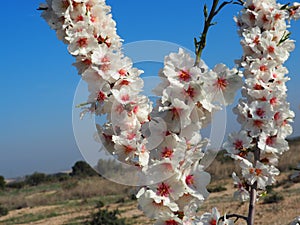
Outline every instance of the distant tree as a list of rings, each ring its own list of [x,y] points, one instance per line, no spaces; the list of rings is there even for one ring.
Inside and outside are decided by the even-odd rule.
[[[3,176],[0,176],[0,190],[3,190],[4,189],[6,184],[5,179]]]
[[[18,189],[22,189],[26,184],[25,185],[25,181],[15,181],[13,182],[7,183],[6,186],[8,188]]]
[[[87,163],[83,161],[77,161],[72,168],[72,171],[70,175],[73,176],[85,177],[92,176],[98,176],[97,172]]]
[[[46,174],[37,172],[36,172],[31,175],[25,177],[25,183],[31,186],[35,186],[47,181],[47,178]]]
[[[70,177],[70,175],[66,173],[57,173],[53,174],[47,175],[47,179],[52,182],[62,182],[68,180]]]

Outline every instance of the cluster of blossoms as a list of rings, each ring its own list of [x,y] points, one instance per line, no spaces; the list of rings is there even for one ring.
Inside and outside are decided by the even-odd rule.
[[[288,10],[289,18],[287,19],[292,19],[296,20],[300,19],[300,3],[296,2],[295,2],[291,5],[293,6],[288,7],[284,7],[284,9]]]
[[[196,60],[192,58],[181,49],[176,53],[172,53],[165,58],[164,67],[159,74],[162,80],[161,84],[154,90],[155,94],[161,97],[151,115],[154,118],[161,118],[165,122],[160,125],[164,126],[162,138],[159,145],[154,147],[150,154],[150,158],[153,163],[163,164],[166,170],[168,170],[172,173],[171,177],[164,181],[141,189],[137,195],[140,208],[150,218],[157,219],[156,225],[169,224],[194,224],[197,220],[201,224],[205,221],[210,222],[216,219],[213,217],[209,217],[206,213],[203,218],[197,218],[195,214],[198,207],[208,196],[206,188],[210,181],[210,175],[203,170],[203,166],[198,163],[204,155],[203,150],[206,140],[202,139],[199,131],[209,123],[214,112],[220,109],[219,103],[226,105],[233,102],[235,91],[241,87],[241,77],[236,69],[229,70],[225,65],[221,64],[216,65],[213,70],[209,70],[203,62],[198,65],[194,65]],[[157,139],[150,143],[157,143]]]
[[[142,125],[149,121],[149,117],[152,107],[147,97],[140,94],[143,87],[143,81],[139,76],[143,71],[137,69],[132,67],[132,61],[123,55],[121,49],[122,45],[122,41],[116,32],[116,24],[112,17],[109,7],[102,0],[49,0],[46,5],[41,7],[47,8],[42,15],[51,27],[56,30],[58,38],[68,44],[68,52],[77,58],[74,64],[77,68],[80,75],[88,84],[88,89],[90,93],[86,109],[82,112],[82,116],[88,112],[94,113],[97,115],[107,115],[107,122],[103,127],[101,133],[102,141],[106,144],[106,149],[112,153],[118,155],[120,161],[126,162],[143,166],[148,165],[149,153],[146,148],[146,142],[142,137],[141,129]]]
[[[219,224],[234,224],[225,217],[220,221],[220,213],[214,208],[211,213],[206,213],[197,218],[196,213],[199,206],[208,196],[206,187],[210,180],[210,176],[199,162],[203,158],[208,140],[202,138],[199,131],[211,122],[211,115],[225,105],[232,103],[236,92],[242,85],[241,74],[235,69],[229,69],[223,64],[216,65],[211,71],[202,60],[199,65],[195,65],[195,60],[182,49],[165,57],[164,67],[159,74],[162,80],[161,84],[154,90],[155,94],[161,97],[154,108],[148,98],[142,95],[143,81],[139,76],[143,71],[134,68],[131,60],[122,53],[122,41],[116,32],[116,24],[104,0],[47,0],[47,4],[42,4],[40,8],[44,10],[42,16],[56,32],[59,39],[65,42],[71,55],[76,57],[75,65],[83,80],[87,81],[90,94],[82,114],[93,113],[100,116],[106,114],[107,122],[99,127],[99,135],[106,150],[116,156],[118,160],[137,167],[147,174],[148,168],[158,166],[171,174],[167,180],[141,188],[137,195],[140,209],[150,218],[156,219],[156,225],[196,224],[200,225]],[[236,174],[232,174],[240,190],[235,194],[243,200],[249,197],[249,186],[257,183],[258,188],[263,190],[268,185],[274,183],[274,178],[279,172],[275,167],[279,155],[288,149],[288,145],[284,138],[293,131],[288,123],[294,115],[289,109],[289,105],[285,100],[287,70],[282,65],[295,45],[288,38],[286,19],[300,17],[299,3],[281,11],[281,6],[270,0],[250,0],[245,3],[242,13],[238,19],[244,52],[240,65],[244,68],[245,84],[243,88],[243,97],[236,109],[242,128],[241,132],[232,134],[224,146],[232,156],[240,162],[244,179],[240,180]]]
[[[117,157],[121,161],[142,168],[146,173],[149,166],[161,165],[164,170],[169,171],[172,175],[165,181],[142,188],[137,195],[140,207],[148,217],[157,219],[156,224],[188,224],[195,220],[195,211],[208,195],[206,187],[210,180],[210,175],[204,171],[199,162],[203,156],[207,140],[202,139],[199,130],[209,123],[214,112],[221,109],[220,104],[226,105],[233,102],[235,93],[242,85],[241,76],[235,68],[231,70],[221,63],[211,70],[202,62],[197,66],[194,59],[181,49],[176,53],[172,53],[165,58],[165,64],[160,73],[163,82],[153,91],[160,97],[154,109],[147,97],[140,94],[143,86],[143,81],[139,76],[142,71],[132,67],[132,61],[123,55],[121,48],[122,42],[116,31],[116,25],[104,0],[49,0],[40,7],[45,9],[42,15],[52,29],[56,30],[57,36],[67,44],[70,54],[76,57],[75,65],[83,80],[87,82],[90,95],[82,115],[88,112],[107,116],[107,122],[99,128],[99,133],[106,150]],[[219,215],[205,214],[199,220],[201,224],[216,222]]]
[[[289,71],[282,65],[288,58],[290,53],[294,48],[294,42],[289,39],[287,20],[299,18],[299,4],[295,4],[291,7],[284,6],[277,4],[275,0],[250,0],[245,2],[244,7],[236,21],[240,29],[239,32],[242,38],[241,43],[244,53],[239,65],[244,69],[245,84],[242,89],[242,98],[234,111],[238,116],[238,121],[241,125],[241,131],[230,134],[228,141],[223,146],[231,156],[239,162],[243,179],[240,179],[234,172],[233,177],[238,189],[234,196],[243,201],[249,199],[249,192],[251,188],[256,188],[259,190],[265,190],[266,186],[271,185],[275,182],[275,176],[279,174],[279,170],[276,167],[280,155],[289,149],[286,137],[292,133],[292,128],[290,124],[295,114],[289,109],[289,104],[286,100],[287,94],[286,95],[287,88],[285,84],[289,79],[286,75]]]

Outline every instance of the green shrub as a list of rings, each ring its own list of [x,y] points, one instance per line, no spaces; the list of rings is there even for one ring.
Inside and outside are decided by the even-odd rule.
[[[269,193],[263,198],[263,203],[266,204],[278,203],[279,202],[285,199],[284,198],[281,194],[280,194],[276,192],[273,191]]]
[[[122,197],[118,199],[114,202],[117,203],[125,203],[125,199],[126,198]]]
[[[103,207],[104,205],[104,203],[100,200],[99,200],[96,205],[96,208],[100,208],[99,209]]]
[[[129,200],[135,200],[133,201],[137,200],[136,194],[130,194],[129,198],[131,199]]]
[[[6,184],[7,189],[8,188],[17,189],[21,189],[26,185],[24,181],[16,181]]]
[[[0,216],[4,216],[8,214],[8,209],[0,205]]]
[[[99,209],[97,212],[92,214],[91,217],[92,217],[90,221],[86,221],[85,224],[86,225],[126,225],[125,220],[126,219],[121,219],[116,216],[119,215],[119,210],[109,211],[106,209]]]
[[[25,177],[25,183],[31,186],[36,186],[47,181],[48,180],[46,175],[43,173],[36,172],[31,175]]]
[[[227,188],[221,185],[217,185],[219,186],[208,187],[207,190],[211,193],[213,193],[225,191],[227,190]]]
[[[0,190],[3,190],[4,189],[6,184],[5,179],[3,176],[0,176]]]
[[[72,173],[69,175],[79,177],[84,177],[99,176],[97,172],[87,163],[83,161],[77,161],[72,168]]]
[[[53,174],[47,175],[47,180],[48,180],[52,182],[62,182],[66,181],[70,179],[70,175],[66,173],[57,173]]]

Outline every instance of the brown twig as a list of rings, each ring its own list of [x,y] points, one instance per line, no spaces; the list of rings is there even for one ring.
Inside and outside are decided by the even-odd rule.
[[[252,185],[250,187],[250,199],[249,203],[248,214],[247,225],[254,225],[255,213],[255,208],[257,197],[257,181]],[[256,146],[254,150],[254,162],[253,164],[255,168],[256,166],[256,162],[260,160],[260,149]]]
[[[226,219],[232,218],[236,218],[237,219],[233,222],[235,222],[239,219],[242,219],[246,221],[249,219],[245,216],[237,214],[226,214]],[[225,216],[223,216],[219,218],[219,221],[224,221],[225,220]]]
[[[211,26],[215,25],[216,24],[212,22],[213,18],[219,13],[222,8],[228,4],[232,3],[232,0],[228,2],[223,2],[218,8],[219,0],[213,0],[213,4],[209,14],[208,14],[206,4],[204,7],[204,15],[205,19],[204,26],[199,42],[195,37],[194,40],[196,57],[195,66],[199,65],[201,58],[202,52],[206,45],[206,40],[208,31]]]

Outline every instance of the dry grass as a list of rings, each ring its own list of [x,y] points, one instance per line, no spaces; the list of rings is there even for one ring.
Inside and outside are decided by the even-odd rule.
[[[300,162],[300,140],[298,140],[296,141],[290,142],[290,150],[284,153],[280,159],[279,163],[279,167],[280,171],[287,171],[291,168],[295,168]]]
[[[68,180],[61,183],[51,184],[45,184],[35,187],[25,187],[19,190],[8,190],[0,196],[0,203],[7,208],[11,210],[14,209],[20,209],[28,207],[43,206],[66,202],[72,200],[78,199],[83,200],[99,196],[109,196],[113,195],[116,197],[125,195],[129,192],[129,188],[106,180],[102,178],[96,177],[89,177],[91,178],[80,179],[82,180],[72,179]]]
[[[239,168],[230,157],[226,156],[224,158],[224,151],[221,151],[218,155],[216,159],[209,167],[207,170],[212,175],[213,179],[219,180],[220,178],[224,178],[231,177],[232,172],[235,171],[239,171]],[[295,139],[297,140],[289,142],[290,150],[284,153],[283,154],[280,158],[278,167],[281,172],[287,172],[291,170],[291,168],[295,168],[300,162],[300,140]]]
[[[68,186],[69,180],[65,187],[63,185],[63,190],[61,190],[56,194],[59,195],[61,199],[83,199],[90,198],[96,196],[120,195],[124,195],[128,192],[128,188],[110,181],[108,181],[102,178],[96,177],[91,177],[91,178],[83,180],[79,182],[73,183],[75,184],[70,187]]]
[[[51,225],[82,224],[91,213],[96,211],[95,206],[97,202],[92,194],[93,193],[99,197],[97,199],[105,200],[105,195],[98,195],[100,193],[112,194],[112,189],[108,190],[111,183],[107,181],[98,181],[92,179],[84,182],[69,192],[77,196],[78,200],[69,200],[63,204],[57,202],[47,206],[40,206],[28,207],[18,210],[12,210],[6,217],[0,217],[0,224],[17,224],[13,221],[29,221],[28,216],[33,216],[33,219],[41,218],[38,220],[22,224],[29,224],[42,225],[47,224]],[[283,195],[284,199],[280,203],[263,204],[263,199],[257,204],[256,225],[286,225],[295,217],[300,214],[300,183],[292,183],[280,182],[287,180],[290,173],[285,173],[280,176],[279,184],[274,191]],[[224,179],[222,183],[214,181],[210,186],[216,186],[220,185],[227,190],[210,194],[208,199],[203,205],[199,213],[203,213],[211,210],[211,208],[217,206],[221,213],[234,213],[246,214],[247,210],[247,204],[242,204],[232,200],[232,195],[234,191],[231,179]],[[141,225],[154,224],[138,210],[136,201],[129,200],[126,196],[127,187],[121,186],[118,188],[116,187],[117,194],[123,193],[124,201],[117,203],[120,197],[112,198],[114,199],[106,202],[106,206],[109,210],[113,210],[117,208],[121,211],[121,217],[127,218],[128,224],[137,225]],[[42,193],[32,193],[24,198],[28,201],[36,198],[35,203],[39,203]],[[96,186],[93,181],[103,186],[98,186],[99,192],[92,188],[87,191],[88,193],[83,194],[84,190],[90,186]],[[63,198],[70,196],[74,199],[76,198],[70,194],[64,193]],[[54,194],[50,192],[44,192],[45,196]],[[55,193],[64,192],[68,192],[67,190],[60,190]],[[238,224],[244,224],[241,220]],[[85,198],[81,198],[78,196],[84,196]],[[106,191],[103,187],[107,187]]]

